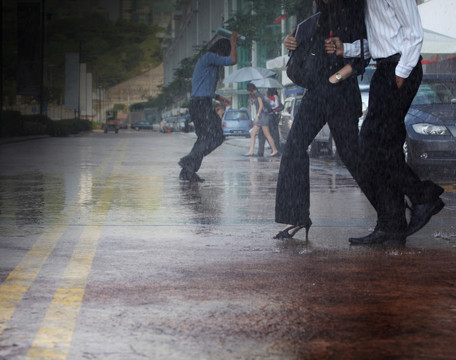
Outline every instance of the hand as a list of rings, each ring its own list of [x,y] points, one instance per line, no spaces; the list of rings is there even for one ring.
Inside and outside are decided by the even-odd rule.
[[[293,34],[288,35],[285,39],[284,42],[285,47],[289,50],[293,51],[296,50],[298,44],[296,38],[292,35],[294,35],[294,31]]]
[[[328,54],[332,54],[334,53],[338,56],[339,56],[343,55],[344,51],[344,47],[342,41],[337,37],[332,37],[325,40],[325,49]]]
[[[233,31],[230,36],[230,41],[232,42],[236,42],[239,37],[238,33],[235,31]]]
[[[231,105],[231,101],[230,101],[224,97],[219,95],[218,100],[222,106],[226,107]]]
[[[396,83],[399,90],[401,88],[403,84],[405,79],[396,75]]]

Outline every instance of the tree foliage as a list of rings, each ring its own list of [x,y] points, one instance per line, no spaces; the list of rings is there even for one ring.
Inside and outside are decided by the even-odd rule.
[[[115,23],[97,13],[83,18],[70,18],[53,23],[48,27],[47,54],[48,62],[59,69],[64,69],[64,55],[68,52],[80,52],[81,62],[87,63],[88,72],[92,72],[97,86],[107,88],[158,65],[161,61],[161,43],[155,34],[160,30],[158,27],[135,23],[129,21],[121,20]],[[63,86],[63,72],[58,72],[62,77],[55,85]]]
[[[185,58],[182,60],[179,66],[174,72],[174,77],[172,82],[162,88],[160,93],[154,98],[150,100],[151,104],[155,107],[161,110],[167,107],[175,101],[183,98],[187,93],[191,91],[191,80],[194,67],[201,53],[201,48],[198,53],[193,56]]]
[[[80,61],[87,64],[87,71],[93,74],[93,85],[107,88],[138,75],[155,67],[162,62],[161,47],[161,40],[155,35],[163,29],[158,27],[122,20],[114,22],[99,14],[93,14],[82,17],[67,18],[47,22],[44,52],[45,86],[46,101],[51,100],[62,100],[64,95],[65,53],[80,53]],[[9,34],[8,41],[3,44],[4,58],[4,69],[3,76],[5,93],[15,98],[17,55],[17,41],[16,30],[17,24],[9,22],[5,31]]]
[[[250,53],[254,41],[260,44],[264,51],[262,55],[266,58],[273,58],[280,55],[281,44],[285,35],[281,33],[281,28],[280,23],[276,23],[276,19],[280,17],[282,14],[295,15],[299,22],[300,21],[312,14],[314,0],[285,0],[273,2],[261,0],[252,0],[243,8],[234,13],[231,18],[226,21],[226,25],[228,29],[236,31],[246,37],[245,45]]]

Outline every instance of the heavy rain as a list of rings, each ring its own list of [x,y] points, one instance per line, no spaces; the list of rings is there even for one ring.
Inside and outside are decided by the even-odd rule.
[[[331,0],[313,1],[107,1],[80,2],[44,0],[33,2],[5,0],[2,4],[3,31],[0,158],[0,359],[453,359],[456,352],[455,278],[456,268],[456,91],[454,26],[443,24],[456,5],[453,0],[418,1],[415,16],[420,16],[424,39],[418,55],[423,74],[409,107],[401,101],[410,90],[384,74],[396,57],[369,59],[336,57],[340,39],[357,39],[356,18],[363,23],[364,12],[349,6],[359,3]],[[318,74],[326,77],[323,85],[298,86],[286,74],[292,28],[321,9],[320,30],[330,23],[335,37],[320,47],[338,70]],[[401,190],[400,216],[384,216],[399,213],[388,201],[411,171],[426,189],[431,187],[438,196],[426,199],[419,191]],[[375,100],[383,93],[381,115],[388,120],[403,110],[400,130],[376,128],[375,144],[370,136],[377,114]],[[214,45],[211,57],[224,57],[212,73],[199,63]],[[377,90],[384,84],[400,87],[390,93]],[[347,73],[343,69],[347,62],[361,73]],[[405,162],[399,177],[393,171],[401,161]],[[218,40],[230,45],[227,50],[216,46]],[[397,230],[403,215],[408,227]],[[372,151],[374,161],[366,168],[365,163]]]

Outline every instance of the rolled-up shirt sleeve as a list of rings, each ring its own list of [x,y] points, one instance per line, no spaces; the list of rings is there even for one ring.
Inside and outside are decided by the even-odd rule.
[[[344,43],[344,55],[343,53],[344,58],[349,58],[360,57],[361,51],[361,41],[359,40],[354,41],[356,42],[350,43]],[[371,58],[371,55],[369,51],[369,48],[367,39],[363,39],[364,54],[364,58],[366,59]]]
[[[343,55],[345,64],[350,64],[353,70],[353,75],[358,75],[364,73],[364,69],[368,64],[370,60],[371,56],[369,52],[368,41],[365,39],[363,39],[363,47],[364,57],[365,58],[361,59],[361,40],[357,40],[352,43],[344,43],[344,53]]]
[[[394,8],[397,18],[401,25],[402,42],[401,57],[396,69],[396,75],[403,78],[407,78],[419,60],[423,39],[424,35],[417,6],[412,1],[391,1],[390,5]]]

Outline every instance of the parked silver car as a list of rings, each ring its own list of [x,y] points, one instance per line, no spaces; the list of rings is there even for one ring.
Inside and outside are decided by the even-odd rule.
[[[284,104],[284,109],[281,114],[281,118],[279,124],[279,131],[280,139],[281,143],[285,143],[287,138],[293,122],[295,116],[300,106],[302,100],[302,96],[298,96],[294,97],[289,97],[285,99]],[[316,156],[323,153],[324,154],[333,155],[333,143],[329,127],[326,123],[310,145],[310,152],[312,156]]]
[[[253,120],[248,110],[244,108],[239,109],[235,109],[229,108],[224,112],[222,120],[222,127],[224,136],[239,136],[250,137],[250,131],[253,127]]]
[[[358,76],[358,82],[361,95],[362,103],[362,115],[359,119],[358,125],[360,130],[367,113],[369,98],[370,83],[374,73],[376,69],[376,65],[371,63],[366,69],[363,75]]]

